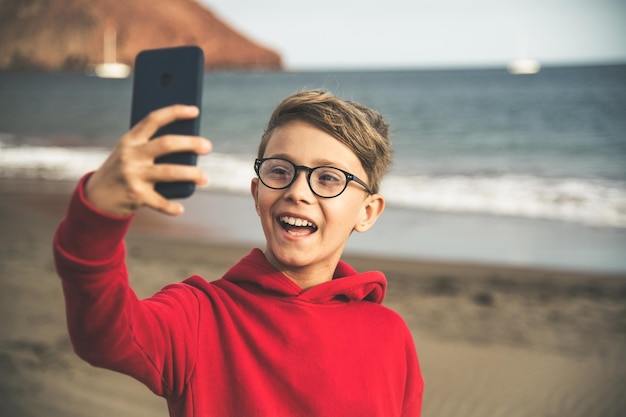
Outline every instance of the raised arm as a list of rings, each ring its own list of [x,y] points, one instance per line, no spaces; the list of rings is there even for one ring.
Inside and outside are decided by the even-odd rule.
[[[58,227],[54,241],[54,252],[57,271],[62,280],[65,298],[68,328],[75,351],[89,363],[128,374],[142,381],[160,396],[175,393],[183,388],[195,360],[196,346],[192,343],[196,338],[199,313],[196,295],[192,289],[182,284],[173,285],[147,300],[140,301],[130,286],[125,261],[124,237],[132,219],[132,213],[140,207],[146,206],[171,215],[182,213],[182,205],[165,199],[153,190],[153,183],[161,181],[192,181],[201,185],[207,181],[205,175],[196,167],[153,164],[154,157],[171,152],[190,151],[205,154],[211,151],[210,141],[199,137],[165,136],[152,140],[148,140],[159,127],[177,119],[195,117],[198,111],[195,107],[173,106],[153,112],[122,138],[108,158],[98,170],[82,179],[70,200],[66,216]]]

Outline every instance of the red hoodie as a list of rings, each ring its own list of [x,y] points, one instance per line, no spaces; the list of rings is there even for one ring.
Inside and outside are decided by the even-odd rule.
[[[123,240],[131,219],[111,216],[97,211],[85,201],[82,191],[83,180],[72,197],[66,217],[57,230],[54,247],[57,270],[63,281],[69,331],[76,353],[89,363],[128,374],[143,382],[155,393],[166,398],[171,416],[227,417],[282,416],[325,417],[420,416],[423,383],[411,335],[405,323],[396,313],[381,305],[387,285],[381,272],[358,273],[345,263],[339,262],[333,280],[305,291],[268,263],[260,250],[255,249],[227,272],[223,278],[210,283],[198,276],[168,286],[146,300],[140,301],[128,284]]]

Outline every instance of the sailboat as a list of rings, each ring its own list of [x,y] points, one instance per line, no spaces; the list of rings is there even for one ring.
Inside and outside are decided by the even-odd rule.
[[[131,66],[116,61],[116,30],[113,28],[108,28],[104,34],[104,62],[95,66],[94,71],[95,75],[101,78],[127,78],[131,72]]]
[[[535,74],[539,72],[541,66],[538,60],[527,58],[520,58],[509,62],[507,66],[507,70],[512,74],[517,75],[526,75]]]
[[[538,73],[541,67],[541,65],[538,60],[527,57],[528,44],[527,37],[518,38],[518,58],[509,62],[507,66],[509,73],[516,75],[529,75]]]

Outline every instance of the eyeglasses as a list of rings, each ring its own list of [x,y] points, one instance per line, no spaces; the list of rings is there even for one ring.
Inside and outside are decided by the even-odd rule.
[[[305,166],[299,166],[288,160],[281,158],[264,158],[262,159],[256,159],[254,168],[261,182],[269,188],[279,190],[287,188],[294,183],[300,170],[305,170],[307,173],[307,181],[311,190],[316,196],[324,198],[331,198],[339,196],[346,189],[349,181],[354,181],[364,187],[369,194],[374,194],[367,184],[357,177],[341,169],[329,166],[321,166],[312,168]]]

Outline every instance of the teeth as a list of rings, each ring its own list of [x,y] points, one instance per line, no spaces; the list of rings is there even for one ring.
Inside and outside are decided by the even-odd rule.
[[[308,221],[308,220],[297,218],[286,216],[284,216],[280,218],[281,223],[282,222],[288,224],[292,226],[303,227],[314,227],[314,224]]]

